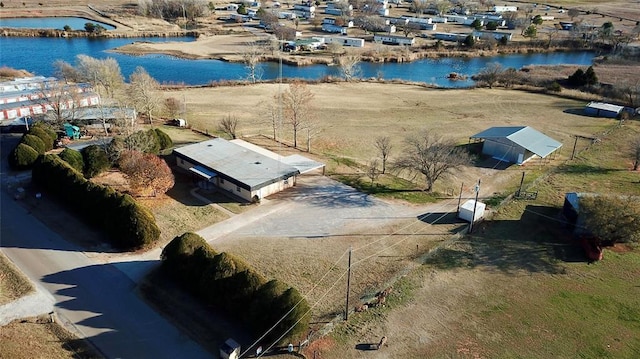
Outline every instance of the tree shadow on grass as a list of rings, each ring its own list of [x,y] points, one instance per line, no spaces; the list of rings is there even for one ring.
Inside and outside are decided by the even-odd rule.
[[[425,259],[424,263],[443,269],[466,268],[482,267],[510,274],[515,274],[522,271],[533,273],[547,273],[558,274],[566,272],[563,263],[576,262],[588,262],[579,244],[575,242],[559,216],[559,208],[551,207],[528,205],[519,220],[503,221],[487,221],[476,224],[474,233],[454,242],[451,246],[438,249]]]
[[[576,174],[607,174],[611,172],[620,171],[619,169],[616,169],[597,167],[586,164],[565,164],[559,168],[559,172],[563,173]]]
[[[586,114],[585,114],[583,106],[578,108],[572,108],[564,109],[563,112],[564,113],[586,117],[593,117]]]

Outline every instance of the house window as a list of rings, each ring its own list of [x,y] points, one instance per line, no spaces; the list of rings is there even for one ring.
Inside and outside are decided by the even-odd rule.
[[[236,190],[237,192],[241,192],[241,188],[238,186],[237,185]]]
[[[225,183],[224,179],[220,178],[220,184],[224,184]]]

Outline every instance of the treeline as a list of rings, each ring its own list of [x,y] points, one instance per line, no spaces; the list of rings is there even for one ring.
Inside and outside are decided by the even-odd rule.
[[[309,305],[297,290],[275,279],[268,281],[241,259],[224,252],[218,253],[209,246],[203,238],[193,233],[186,233],[173,239],[164,249],[161,255],[162,263],[162,270],[180,285],[198,298],[208,306],[212,306],[229,313],[243,322],[255,336],[260,336],[273,328],[263,339],[268,345],[275,342],[283,343],[307,331],[309,323]]]
[[[141,206],[129,195],[119,193],[109,187],[89,182],[84,176],[55,154],[48,154],[38,158],[32,169],[32,180],[50,194],[58,199],[74,212],[93,225],[105,231],[112,245],[118,248],[128,250],[142,248],[155,242],[159,239],[160,231],[151,212],[147,209]]]

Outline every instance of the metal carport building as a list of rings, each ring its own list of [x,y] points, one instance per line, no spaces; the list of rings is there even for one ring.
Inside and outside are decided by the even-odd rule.
[[[545,158],[561,147],[563,144],[555,140],[528,126],[515,126],[513,127],[492,127],[470,137],[470,139],[477,141],[484,141],[482,148],[482,153],[503,161],[520,164],[525,162],[535,156]]]

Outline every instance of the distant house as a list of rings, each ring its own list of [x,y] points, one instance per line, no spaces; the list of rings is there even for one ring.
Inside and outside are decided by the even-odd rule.
[[[624,106],[620,106],[606,103],[598,102],[591,102],[586,105],[584,109],[584,113],[591,116],[617,118],[622,112],[624,110]]]
[[[174,149],[178,167],[190,172],[201,181],[201,185],[207,187],[216,187],[247,201],[258,200],[275,193],[294,186],[298,175],[311,170],[324,167],[324,164],[313,161],[298,155],[281,157],[274,153],[241,140],[228,141],[221,138],[212,139]]]
[[[343,37],[336,36],[332,37],[326,37],[322,38],[325,43],[328,44],[335,43],[339,44],[343,46],[354,47],[364,47],[365,43],[365,40],[361,38]]]
[[[376,34],[374,37],[374,42],[386,44],[399,45],[407,45],[409,46],[414,44],[415,40],[413,37],[407,37],[401,36],[391,35]]]
[[[541,158],[545,158],[560,148],[563,144],[547,136],[528,126],[518,126],[516,127],[493,127],[472,136],[469,138],[479,141],[484,141],[482,148],[482,153],[503,161],[514,163],[521,164],[536,156]]]
[[[500,40],[504,38],[508,41],[511,41],[512,39],[513,34],[511,32],[501,31],[491,31],[475,30],[474,29],[473,34],[474,37],[482,39],[493,38],[497,40]]]

